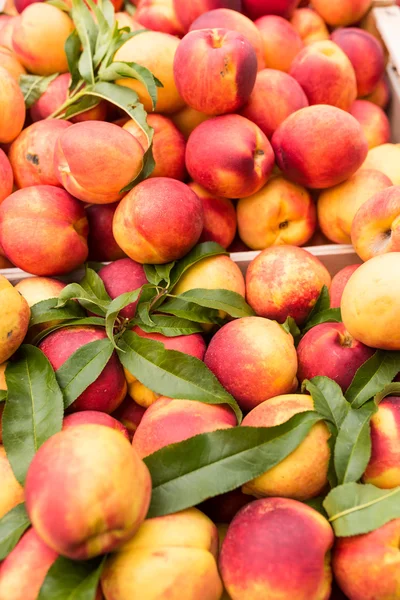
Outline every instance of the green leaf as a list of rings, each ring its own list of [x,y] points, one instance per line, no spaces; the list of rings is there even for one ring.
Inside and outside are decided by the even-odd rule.
[[[106,332],[110,341],[111,341],[114,347],[117,348],[114,338],[114,329],[116,320],[121,310],[133,302],[137,300],[141,292],[142,287],[138,289],[131,292],[123,293],[112,301],[109,306],[106,315]]]
[[[113,346],[109,339],[105,338],[88,343],[76,350],[63,364],[56,372],[57,381],[63,393],[64,401],[64,407],[68,408],[85,390],[91,384],[97,379],[104,369],[110,358],[113,352]]]
[[[229,255],[229,253],[221,246],[215,242],[203,242],[203,243],[196,245],[185,257],[178,261],[173,269],[172,268],[171,275],[170,288],[172,289],[178,282],[184,273],[192,266],[201,260],[212,256],[223,255]]]
[[[161,282],[165,282],[168,287],[170,283],[170,277],[171,271],[175,265],[176,261],[162,265],[150,265],[148,264],[144,265],[144,269],[146,276],[147,280],[152,284],[158,286]]]
[[[98,28],[85,2],[78,0],[72,0],[72,17],[83,48],[82,52],[79,59],[79,71],[82,78],[87,82],[93,85],[95,84],[95,77],[93,60],[98,34]]]
[[[291,334],[294,340],[295,344],[299,341],[301,333],[301,331],[293,318],[289,316],[281,326],[283,328],[286,333]]]
[[[308,314],[307,322],[315,317],[319,313],[325,311],[330,308],[330,296],[328,288],[325,284],[321,290],[318,298],[309,315]]]
[[[8,364],[5,373],[8,393],[7,400],[2,419],[3,443],[9,460],[17,480],[23,485],[31,461],[35,453],[46,440],[61,430],[63,417],[63,403],[62,394],[56,380],[55,375],[50,363],[46,357],[39,349],[29,345],[24,345],[19,348],[17,360]]]
[[[154,111],[157,100],[157,87],[163,87],[160,81],[146,68],[134,62],[114,62],[110,65],[100,69],[99,74],[101,80],[111,82],[123,78],[131,78],[140,81],[144,86],[148,92],[152,101],[152,107]]]
[[[345,418],[342,424],[337,437],[334,453],[334,462],[339,484],[359,481],[368,464],[371,454],[371,447],[370,424],[371,417],[376,413],[377,407],[372,400],[359,409],[350,409]]]
[[[5,401],[7,397],[7,390],[0,389],[0,403]]]
[[[304,334],[306,333],[316,325],[328,322],[342,322],[342,320],[340,308],[331,308],[320,312],[311,318],[307,320],[306,325],[303,327],[302,332]]]
[[[150,471],[153,484],[152,498],[148,518],[168,514],[194,506],[206,499],[235,489],[277,465],[299,446],[314,425],[320,420],[320,416],[311,411],[296,415],[282,425],[266,428],[239,427],[202,434],[164,448],[145,458],[145,462]]]
[[[70,6],[62,0],[47,0],[46,3],[55,7],[64,12],[70,13]]]
[[[68,37],[65,43],[65,52],[67,57],[68,65],[68,69],[71,74],[71,81],[69,89],[70,92],[74,91],[78,85],[81,80],[79,69],[79,60],[81,52],[81,44],[79,36],[75,28],[75,30]]]
[[[103,281],[96,271],[86,266],[85,271],[85,277],[81,280],[80,285],[84,290],[104,303],[111,303],[111,299],[105,288]]]
[[[56,73],[46,77],[44,76],[21,74],[19,80],[19,85],[24,97],[25,104],[26,108],[31,108],[34,103],[38,100],[47,89],[49,84],[60,74]]]
[[[147,325],[138,319],[136,323],[143,331],[150,333],[159,333],[164,335],[167,337],[174,337],[184,335],[190,335],[194,333],[203,333],[203,328],[198,324],[188,320],[170,316],[154,314],[152,316],[153,325],[151,326]]]
[[[144,385],[155,392],[172,398],[193,400],[211,404],[226,404],[231,407],[240,423],[242,416],[240,409],[235,400],[222,386],[217,379],[201,360],[174,350],[167,350],[162,343],[141,337],[131,331],[127,331],[121,338],[119,344],[121,349],[118,353],[123,366]]]
[[[93,313],[100,316],[105,316],[110,303],[110,299],[104,300],[95,295],[92,291],[85,290],[80,284],[75,283],[71,283],[62,290],[58,298],[57,307],[64,307],[69,300],[77,300],[81,306]]]
[[[87,95],[77,99],[77,101],[70,105],[62,114],[62,118],[66,120],[70,119],[75,116],[79,115],[85,112],[90,109],[95,107],[99,105],[101,101],[98,99]]]
[[[395,519],[400,518],[400,487],[389,489],[381,489],[369,484],[347,483],[332,490],[325,499],[323,505],[328,514],[336,536],[341,537],[353,536],[368,533]]]
[[[85,311],[81,308],[79,304],[73,301],[69,301],[61,308],[56,308],[58,302],[58,298],[52,298],[50,299],[41,301],[31,307],[30,328],[34,325],[40,324],[57,320],[58,321],[74,320],[80,317],[84,318],[86,315]]]
[[[105,319],[98,317],[89,317],[85,318],[82,318],[71,321],[66,321],[62,323],[52,326],[38,333],[32,340],[32,345],[37,345],[47,336],[55,331],[68,327],[79,326],[79,327],[86,326],[92,326],[105,327]]]
[[[30,525],[30,521],[24,503],[20,503],[3,516],[0,520],[0,561],[6,558],[6,557],[15,547],[25,531],[27,530]]]
[[[142,322],[151,327],[153,324],[152,318],[150,316],[150,312],[157,296],[158,292],[156,287],[150,284],[145,284],[142,288],[142,292],[139,301],[137,305],[137,313],[138,317],[142,320]]]
[[[302,388],[310,392],[314,403],[314,410],[320,414],[325,420],[331,423],[339,430],[350,408],[348,403],[344,397],[340,386],[335,382],[327,377],[322,376],[318,376],[310,380],[304,380]]]
[[[53,563],[49,570],[39,593],[38,600],[95,600],[95,599],[106,557],[101,557],[93,559],[89,561],[73,561],[61,556]]]
[[[325,518],[327,519],[328,517],[323,505],[324,498],[325,497],[321,496],[302,502],[312,508],[318,512]]]
[[[400,372],[400,352],[391,352],[379,350],[357,370],[357,371],[350,385],[345,394],[346,398],[351,404],[353,408],[358,408],[377,394],[382,391],[385,386],[393,381],[394,377]]]
[[[180,297],[172,298],[164,302],[159,309],[160,312],[168,314],[195,322],[213,324],[222,324],[223,322],[219,315],[219,311],[202,307],[197,304],[190,303]]]
[[[224,289],[192,289],[177,296],[177,299],[182,300],[207,308],[223,311],[229,315],[236,318],[255,316],[253,309],[249,306],[241,295],[232,291]]]
[[[98,34],[95,47],[93,61],[96,69],[98,67],[105,56],[113,38],[114,26],[114,18],[109,23],[106,17],[106,13],[112,12],[113,18],[114,16],[114,8],[111,2],[107,0],[103,0],[100,6],[91,0],[87,0],[89,7],[95,15],[98,26]]]
[[[374,398],[375,403],[378,405],[385,397],[390,396],[400,396],[400,382],[394,382],[385,386],[382,391],[376,394]]]

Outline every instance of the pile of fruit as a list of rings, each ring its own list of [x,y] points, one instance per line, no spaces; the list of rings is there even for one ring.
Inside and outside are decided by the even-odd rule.
[[[366,0],[210,0],[143,0],[123,6],[121,0],[6,1],[0,24],[0,268],[0,372],[0,600],[400,600],[400,145],[393,143],[386,113],[390,90],[383,74],[388,57]],[[350,265],[331,276],[324,263],[300,246],[322,240],[353,245],[361,264]],[[243,273],[230,256],[231,250],[262,250]],[[14,286],[6,277],[12,265],[26,272]]]

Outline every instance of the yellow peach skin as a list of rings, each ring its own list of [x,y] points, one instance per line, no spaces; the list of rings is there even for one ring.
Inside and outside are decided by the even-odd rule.
[[[390,98],[390,89],[386,78],[382,78],[372,93],[366,96],[364,99],[369,101],[384,109],[386,108],[389,102]]]
[[[187,140],[189,136],[196,127],[205,121],[213,117],[200,112],[188,106],[185,106],[179,111],[171,115],[171,119]]]
[[[394,185],[400,185],[400,145],[390,143],[386,143],[371,149],[361,167],[361,169],[374,169],[382,172],[387,175]]]
[[[307,7],[301,8],[295,10],[290,22],[295,30],[301,37],[305,45],[308,45],[314,42],[329,39],[329,31],[323,19],[313,10],[310,8]]]
[[[0,492],[0,519],[13,508],[24,501],[24,491],[21,485],[19,484],[14,475],[10,464],[6,455],[6,452],[3,446],[0,446],[0,479],[1,483]]]
[[[350,108],[350,113],[358,120],[362,127],[367,140],[369,149],[390,142],[391,133],[390,122],[384,111],[380,107],[373,103],[365,100],[356,100]]]
[[[26,74],[26,70],[18,60],[16,56],[12,51],[5,47],[0,46],[0,66],[8,71],[11,76],[18,82],[21,74]]]
[[[327,3],[326,0],[312,0],[312,6],[328,25],[335,27],[346,26],[356,23],[364,16],[369,9],[372,3],[372,0],[352,0],[350,3],[349,0],[331,0]]]
[[[189,268],[183,275],[176,286],[173,288],[173,292],[176,296],[192,289],[224,289],[235,292],[244,297],[245,293],[245,286],[243,276],[237,264],[227,256],[216,256],[203,259]]]
[[[0,94],[0,143],[10,143],[19,135],[23,127],[25,119],[25,106],[24,97],[14,77],[4,68],[0,66],[0,77],[1,81]]]
[[[7,360],[18,348],[22,343],[28,328],[30,316],[30,309],[26,301],[4,276],[0,276],[0,312],[1,316],[0,325],[0,364]]]
[[[178,513],[146,520],[142,525],[135,537],[107,560],[101,579],[102,587],[106,600],[130,600],[135,597],[150,600],[159,600],[164,597],[170,600],[220,600],[223,590],[216,563],[218,548],[218,532],[214,524],[203,513],[193,508]]]
[[[281,16],[271,15],[267,15],[258,19],[255,23],[261,34],[263,43],[265,67],[275,69],[286,72],[289,72],[292,62],[304,46],[303,40],[288,21]]]

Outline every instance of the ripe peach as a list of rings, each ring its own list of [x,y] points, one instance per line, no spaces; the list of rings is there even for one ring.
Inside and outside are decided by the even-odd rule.
[[[95,424],[109,427],[121,433],[125,438],[129,440],[129,436],[127,428],[117,419],[104,412],[87,410],[74,413],[66,416],[63,421],[63,430],[67,429],[67,428],[79,426],[85,424]]]
[[[250,410],[266,400],[280,394],[284,394],[291,391],[295,382],[297,369],[297,357],[293,342],[292,336],[286,333],[276,322],[258,317],[246,317],[231,322],[223,326],[212,338],[205,355],[205,362],[224,387],[234,396],[243,410]]]
[[[174,0],[174,6],[179,19],[183,25],[185,32],[187,32],[194,21],[203,14],[215,9],[229,9],[240,12],[242,7],[242,3],[241,0],[192,0],[188,3],[187,0]]]
[[[141,0],[138,4],[137,9],[134,15],[136,20],[141,26],[151,30],[179,36],[183,35],[185,31],[177,16],[174,5],[174,0]]]
[[[134,20],[132,16],[125,11],[120,11],[115,13],[115,19],[118,25],[118,28],[121,29],[127,27],[131,31],[143,29],[143,26],[139,24]]]
[[[243,35],[252,45],[257,57],[258,66],[258,70],[263,69],[265,65],[264,58],[263,44],[260,32],[255,25],[249,18],[234,10],[221,8],[206,12],[197,18],[192,24],[189,31],[212,28],[222,28],[235,31]]]
[[[279,15],[287,19],[291,17],[300,0],[243,0],[244,12],[249,15],[250,18],[254,20],[265,15]]]
[[[187,140],[189,136],[196,127],[205,121],[210,119],[212,117],[210,115],[206,115],[203,113],[199,112],[188,106],[185,106],[179,111],[171,115],[171,119]]]
[[[9,158],[14,174],[16,184],[19,188],[23,188],[38,185],[44,185],[61,186],[54,171],[54,153],[57,142],[60,136],[67,128],[71,126],[68,122],[56,119],[49,119],[35,123],[24,129],[12,144],[9,151]]]
[[[274,132],[283,121],[291,114],[302,108],[308,106],[308,100],[303,90],[294,78],[284,72],[272,69],[264,69],[257,74],[256,82],[252,93],[248,102],[241,111],[242,115],[260,127],[260,128],[268,138],[271,138]]]
[[[34,528],[30,528],[22,537],[11,552],[0,565],[0,598],[6,600],[7,598],[15,600],[36,600],[39,596],[40,590],[45,579],[48,571],[58,557],[57,553],[43,542],[37,533]]]
[[[26,111],[24,97],[20,89],[18,84],[12,75],[4,68],[0,67],[1,88],[0,89],[0,143],[11,143],[20,133],[24,125]]]
[[[12,193],[13,187],[13,173],[11,165],[9,160],[3,150],[0,149],[0,203]]]
[[[174,400],[160,396],[146,411],[135,433],[132,444],[139,456],[143,458],[168,445],[182,441],[199,434],[227,428],[234,427],[237,423],[235,415],[229,407],[222,405],[212,405],[190,400]]]
[[[400,145],[388,143],[386,143],[371,149],[361,167],[363,169],[374,169],[382,172],[392,181],[393,185],[400,185],[400,171],[399,167],[400,155]]]
[[[201,202],[194,192],[184,183],[168,178],[159,177],[144,181],[131,190],[120,203],[115,213],[113,224],[113,234],[118,244],[130,258],[140,263],[149,263],[156,264],[165,263],[182,258],[197,242],[203,228],[203,210]]]
[[[26,70],[18,60],[15,54],[9,49],[0,45],[0,66],[6,70],[18,83],[20,75],[26,74]]]
[[[139,142],[130,134],[114,124],[97,121],[87,121],[75,124],[62,133],[57,141],[54,157],[54,167],[57,178],[66,190],[82,201],[98,204],[111,203],[123,197],[122,189],[138,176],[143,166],[143,149]]]
[[[290,74],[301,86],[304,90],[310,104],[328,104],[348,111],[357,97],[357,85],[353,66],[344,52],[334,43],[328,40],[323,40],[307,46],[298,54],[291,65]]]
[[[68,273],[86,260],[88,252],[86,239],[87,235],[87,221],[83,207],[80,202],[66,192],[57,187],[40,185],[22,189],[15,192],[0,204],[0,236],[5,253],[15,266],[34,274],[50,276]],[[36,235],[31,236],[34,230]]]
[[[187,269],[177,284],[173,289],[173,293],[177,295],[181,294],[189,290],[198,288],[207,289],[223,289],[232,291],[237,293],[244,297],[245,293],[245,285],[243,276],[239,267],[229,256],[220,255],[203,259]]]
[[[300,325],[304,323],[318,298],[324,284],[329,288],[331,280],[330,274],[320,260],[305,250],[294,246],[276,246],[264,250],[250,263],[246,276],[246,296],[249,303],[258,315],[283,323],[289,315]]]
[[[128,258],[123,258],[107,265],[101,268],[98,274],[103,281],[105,288],[111,299],[115,299],[122,294],[127,292],[131,292],[140,288],[148,282],[142,265]],[[135,316],[137,301],[123,308],[119,314],[126,319],[131,319]]]
[[[0,490],[0,519],[13,508],[24,501],[24,491],[22,487],[18,482],[15,477],[3,446],[0,446],[0,477],[2,484]]]
[[[342,182],[349,178],[362,164],[367,155],[368,149],[367,141],[360,125],[355,118],[339,108],[325,105],[317,105],[304,108],[289,116],[274,133],[272,140],[272,145],[275,152],[277,164],[285,176],[293,181],[306,187],[317,188],[327,188]]]
[[[37,303],[52,298],[57,298],[60,294],[62,290],[66,287],[66,283],[63,282],[56,279],[45,277],[32,277],[27,279],[23,279],[16,284],[15,289],[25,298],[30,308]]]
[[[237,207],[238,228],[241,239],[253,250],[263,249],[275,245],[289,244],[300,246],[306,243],[314,233],[317,223],[316,207],[310,195],[306,189],[291,182],[279,176],[273,178],[257,193],[239,201]]]
[[[174,57],[179,44],[179,39],[171,35],[161,32],[145,31],[129,39],[116,53],[114,57],[115,61],[135,62],[147,68],[162,82],[164,87],[157,89],[156,113],[173,113],[183,108],[184,102],[180,96],[174,80],[173,69]],[[139,99],[144,105],[146,112],[152,112],[152,105],[150,97],[142,82],[131,79],[116,80],[117,84],[129,87],[138,93]]]
[[[306,8],[299,8],[295,10],[290,21],[292,26],[302,39],[305,45],[308,45],[314,42],[329,39],[329,31],[324,21],[313,9],[305,7]]]
[[[358,209],[353,221],[351,231],[351,240],[355,250],[362,260],[366,261],[373,257],[383,253],[400,251],[400,186],[394,186],[385,189],[375,194]]]
[[[387,600],[391,598],[396,598],[400,584],[400,572],[399,568],[400,560],[399,546],[400,536],[400,519],[395,519],[369,533],[357,536],[337,538],[332,559],[333,572],[340,587],[350,600]]]
[[[393,183],[383,172],[371,169],[367,169],[358,171],[347,180],[338,185],[323,191],[320,195],[318,201],[318,220],[321,229],[328,239],[336,243],[343,244],[351,244],[351,227],[355,216],[359,208],[376,193],[390,187]]]
[[[14,29],[19,21],[19,17],[15,16],[8,17],[8,15],[2,15],[0,17],[3,17],[3,25],[0,30],[0,46],[1,46],[10,50],[14,53],[12,38]],[[5,16],[7,17],[7,21],[5,23],[4,20]]]
[[[78,398],[70,406],[70,411],[92,410],[111,413],[120,405],[126,395],[127,387],[122,366],[114,352],[102,372],[94,382],[90,384]],[[77,326],[59,330],[50,334],[41,342],[39,347],[47,357],[55,371],[60,368],[73,353],[87,344],[107,337],[104,329],[88,326]]]
[[[390,141],[391,133],[389,119],[381,108],[371,102],[364,100],[356,100],[350,109],[350,113],[356,118],[361,125],[367,140],[369,149],[382,145]]]
[[[280,16],[268,15],[260,18],[255,23],[261,34],[263,43],[265,66],[268,68],[280,70],[288,73],[294,59],[303,48],[304,44],[301,38],[289,22]]]
[[[101,578],[102,588],[106,599],[130,600],[134,598],[142,598],[148,600],[155,600],[163,598],[170,600],[220,600],[223,591],[216,563],[218,548],[218,532],[216,527],[205,515],[195,508],[176,513],[146,520],[140,528],[136,536],[115,553],[108,558]]]
[[[73,23],[67,13],[49,4],[42,2],[35,2],[27,7],[19,17],[15,25],[12,36],[12,47],[22,65],[31,73],[44,76],[68,71],[68,63],[64,47],[67,39],[74,29]]]
[[[364,99],[369,101],[384,109],[386,108],[389,102],[390,98],[390,89],[386,78],[382,78],[375,88],[371,94],[367,95]]]
[[[124,258],[126,256],[115,240],[112,230],[112,225],[114,216],[118,203],[99,205],[94,204],[86,208],[86,215],[88,220],[89,226],[88,244],[89,248],[89,259],[93,261],[112,261]]]
[[[290,598],[290,600],[327,600],[330,596],[332,577],[330,566],[330,551],[334,542],[334,537],[331,527],[325,518],[312,508],[295,500],[283,498],[269,498],[255,501],[247,505],[238,513],[229,527],[220,555],[220,569],[224,584],[232,600],[262,600],[266,598]]]
[[[30,314],[30,309],[26,301],[11,284],[6,278],[0,275],[0,313],[2,316],[0,322],[0,365],[10,358],[22,343],[28,329]]]
[[[201,29],[187,34],[178,46],[174,61],[174,74],[176,85],[181,96],[188,105],[200,112],[211,115],[219,115],[236,111],[244,105],[249,98],[254,86],[257,70],[257,58],[252,45],[242,34],[226,29]]]
[[[204,340],[200,334],[196,334],[184,335],[172,337],[168,337],[158,333],[146,333],[137,326],[132,329],[136,334],[143,338],[161,342],[167,350],[175,350],[203,360],[206,348]],[[148,388],[139,381],[125,368],[125,374],[128,384],[128,389],[130,397],[138,404],[146,408],[154,403],[160,396]]]
[[[130,441],[132,439],[143,416],[147,408],[141,406],[134,401],[131,397],[127,395],[125,399],[113,414],[113,416],[121,422],[123,426],[127,429]]]
[[[227,248],[232,242],[235,236],[237,223],[235,208],[231,200],[212,195],[196,183],[189,183],[189,187],[193,190],[200,199],[203,205],[204,215],[204,224],[202,233],[198,242],[213,241],[219,243],[223,248]]]
[[[128,441],[118,432],[109,427],[88,424],[68,428],[52,436],[40,448],[30,464],[25,485],[26,507],[33,525],[44,542],[59,553],[76,560],[89,558],[114,550],[133,536],[144,519],[148,509],[151,492],[151,480],[148,470]]]
[[[330,434],[325,423],[320,422],[314,425],[306,437],[296,449],[280,463],[246,484],[242,488],[243,492],[258,497],[272,496],[289,497],[303,501],[318,496],[326,487],[328,483],[327,475],[330,456],[328,441]],[[286,422],[296,414],[314,409],[313,401],[310,396],[298,394],[288,394],[271,398],[255,407],[243,420],[242,426],[249,427],[273,427]]]
[[[400,309],[398,299],[400,292],[400,282],[397,277],[393,278],[393,273],[397,273],[400,266],[400,252],[391,252],[379,256],[375,256],[359,267],[350,278],[344,290],[341,303],[342,318],[345,327],[353,337],[370,347],[387,350],[400,350]]]
[[[357,83],[357,93],[358,97],[366,96],[374,90],[383,76],[385,68],[385,60],[382,45],[369,33],[359,28],[342,28],[333,32],[331,38],[346,54],[352,63],[355,72]]]
[[[269,141],[259,127],[244,117],[237,115],[224,115],[205,122],[198,126],[189,137],[186,150],[186,165],[189,172],[194,181],[213,194],[219,196],[231,198],[242,198],[257,192],[267,181],[271,173],[274,162],[274,155]]]
[[[372,0],[332,0],[328,3],[324,0],[312,0],[312,6],[328,25],[335,27],[352,25],[360,21],[367,12],[372,4]]]
[[[199,509],[203,512],[217,524],[225,524],[230,523],[239,510],[253,500],[252,498],[242,492],[240,488],[214,497],[210,498],[198,505]]]
[[[7,386],[5,378],[5,370],[7,366],[8,362],[3,362],[5,363],[0,364],[0,390],[4,390],[5,391],[7,390]],[[2,418],[5,404],[4,402],[0,402],[0,446],[2,443]]]
[[[343,292],[346,285],[352,274],[359,268],[360,264],[353,264],[343,268],[333,277],[330,289],[330,308],[340,308]]]

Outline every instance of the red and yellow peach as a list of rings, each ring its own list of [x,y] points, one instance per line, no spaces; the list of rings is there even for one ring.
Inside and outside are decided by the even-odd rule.
[[[15,477],[3,446],[0,446],[0,477],[2,484],[0,490],[0,519],[12,509],[16,506],[24,501],[24,491],[22,487]]]
[[[327,4],[326,0],[312,0],[312,6],[328,25],[335,27],[352,25],[360,21],[367,12],[372,4],[372,0],[343,0],[331,0]]]
[[[0,149],[0,203],[12,193],[14,180],[12,167],[9,160],[3,150]]]
[[[66,416],[63,421],[63,430],[73,427],[75,427],[87,424],[93,424],[105,426],[120,432],[126,439],[130,440],[127,428],[118,420],[107,413],[96,411],[85,410],[73,413]]]
[[[345,267],[336,273],[336,275],[332,278],[332,282],[330,288],[330,308],[340,308],[343,292],[346,285],[352,274],[359,268],[360,264],[353,264]]]
[[[291,24],[297,33],[298,33],[306,46],[316,41],[329,40],[329,31],[324,21],[313,9],[306,7],[302,8],[299,8],[295,10],[291,19]]]
[[[288,72],[296,56],[304,48],[304,43],[299,35],[288,21],[280,16],[268,15],[260,18],[255,23],[261,34],[263,44],[265,67],[273,69]]]
[[[229,9],[241,12],[242,4],[241,0],[192,0],[188,3],[187,0],[174,0],[174,5],[177,15],[183,26],[185,31],[187,32],[193,22],[203,14],[215,9]]]
[[[140,26],[150,30],[157,31],[173,35],[181,36],[185,33],[184,28],[178,18],[176,12],[174,5],[174,0],[140,0],[136,11],[134,14],[135,20]]]
[[[24,125],[26,111],[24,97],[17,82],[11,74],[4,68],[0,66],[1,89],[0,87],[0,143],[11,143],[20,133]]]
[[[368,143],[368,148],[371,149],[386,143],[390,141],[391,133],[390,122],[384,111],[380,107],[373,103],[365,100],[356,100],[350,108],[350,112],[357,120],[360,124],[363,130]]]
[[[147,283],[148,283],[143,266],[128,258],[122,258],[102,267],[98,273],[104,284],[105,288],[111,299],[115,299],[122,294],[137,290]],[[137,301],[122,309],[119,314],[124,318],[131,319],[135,316]]]
[[[126,255],[118,245],[114,237],[112,229],[114,216],[118,203],[99,205],[95,204],[86,208],[86,214],[89,226],[88,242],[89,252],[89,259],[93,261],[114,261],[124,258]]]
[[[400,171],[399,167],[400,155],[400,145],[391,143],[387,143],[375,147],[369,150],[366,158],[361,167],[363,169],[374,169],[382,172],[390,179],[395,186],[400,185]]]
[[[200,199],[203,205],[204,217],[204,224],[202,233],[199,239],[199,242],[213,241],[219,244],[224,248],[228,248],[235,237],[237,224],[236,211],[232,201],[226,198],[214,196],[195,183],[189,183],[189,187],[193,190]]]
[[[132,439],[142,419],[146,409],[135,402],[130,396],[126,396],[126,397],[116,411],[114,411],[113,416],[120,421],[123,426],[127,429],[129,435],[129,439]]]
[[[0,311],[2,316],[0,322],[0,365],[10,358],[22,343],[28,329],[30,316],[30,309],[26,301],[5,277],[0,276]]]

